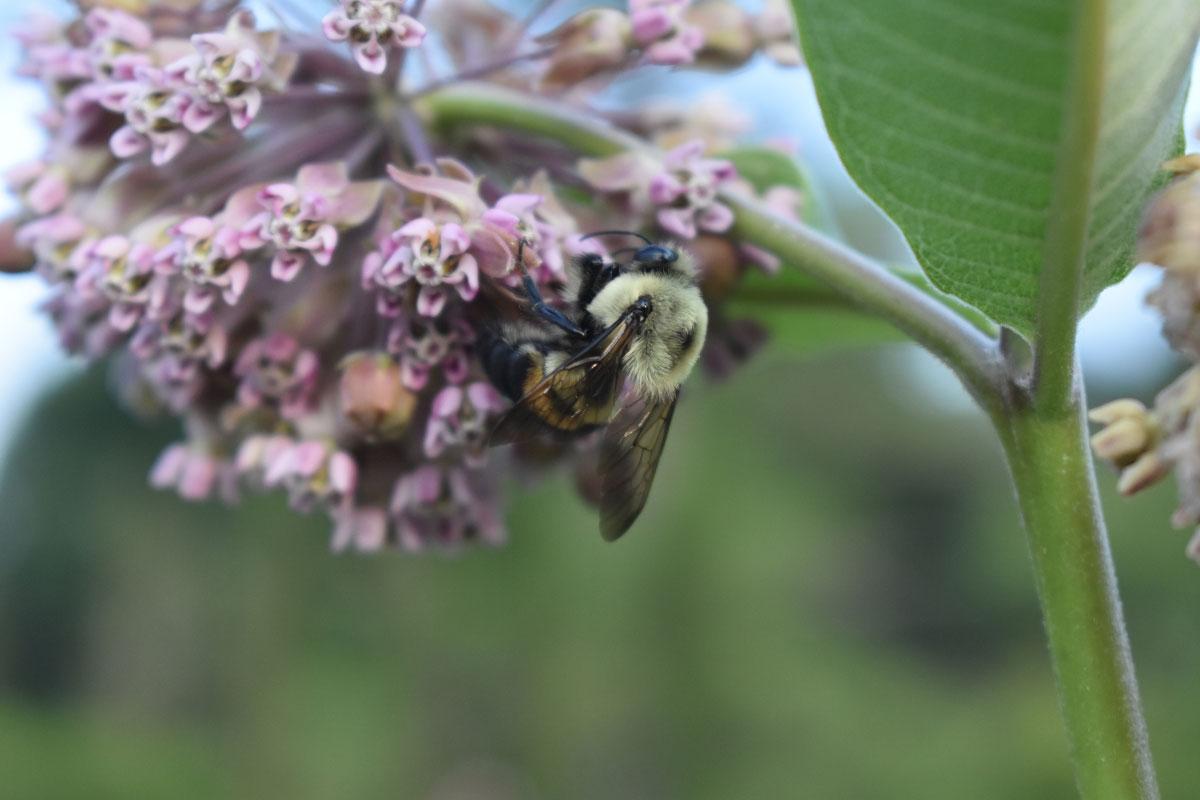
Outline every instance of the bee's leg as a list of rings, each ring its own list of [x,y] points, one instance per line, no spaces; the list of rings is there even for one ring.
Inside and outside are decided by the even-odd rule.
[[[531,303],[534,312],[548,322],[576,337],[585,337],[587,333],[574,322],[561,312],[545,303],[535,282],[529,274],[524,264],[523,255],[525,242],[522,238],[519,242],[517,257],[517,266],[521,273],[524,290]]]

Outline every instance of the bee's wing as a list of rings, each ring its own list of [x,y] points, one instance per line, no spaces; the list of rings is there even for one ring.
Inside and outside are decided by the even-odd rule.
[[[601,533],[605,540],[612,541],[624,534],[634,522],[645,505],[668,433],[678,398],[677,390],[669,399],[656,401],[642,399],[625,406],[608,428],[601,446],[600,471],[602,485],[601,504]]]
[[[549,430],[573,435],[609,422],[619,389],[624,357],[636,331],[628,313],[567,361],[543,378],[501,417],[490,435],[489,444],[495,446],[524,440]]]

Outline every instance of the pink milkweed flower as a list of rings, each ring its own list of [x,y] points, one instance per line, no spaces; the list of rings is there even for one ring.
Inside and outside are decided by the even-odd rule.
[[[628,0],[634,40],[643,47],[646,62],[663,65],[679,65],[694,62],[697,52],[704,46],[704,35],[701,29],[686,22],[684,15],[691,4],[691,0]]]
[[[390,513],[395,525],[398,544],[406,550],[417,551],[432,547],[454,548],[475,540],[497,545],[505,539],[505,531],[493,489],[483,472],[458,468],[445,468],[427,464],[403,476],[397,481],[390,505]]]
[[[695,140],[681,145],[668,152],[663,159],[663,171],[652,178],[649,188],[651,202],[660,207],[657,213],[657,221],[669,233],[687,239],[695,238],[698,229],[714,233],[723,233],[731,227],[734,219],[732,211],[717,199],[717,192],[720,186],[736,176],[736,171],[728,160],[703,158],[705,146],[701,140]]]
[[[49,214],[62,206],[68,198],[70,190],[69,177],[64,166],[48,164],[40,159],[19,164],[12,167],[5,173],[4,178],[10,189],[20,194],[25,205],[36,214],[41,215]]]
[[[111,151],[119,158],[129,158],[150,148],[152,163],[157,166],[165,165],[177,156],[186,146],[190,135],[182,122],[191,101],[187,95],[176,90],[162,70],[150,67],[138,67],[134,79],[110,84],[100,90],[97,97],[99,103],[109,110],[124,114],[126,123],[110,137]]]
[[[483,382],[476,382],[463,387],[451,385],[443,388],[434,399],[424,439],[424,451],[429,458],[438,458],[447,450],[461,448],[469,465],[478,466],[484,462],[485,443],[489,429],[489,420],[506,407],[506,403],[491,385]]]
[[[153,300],[155,291],[154,248],[144,243],[134,242],[125,236],[111,235],[102,238],[83,248],[79,254],[82,264],[76,283],[77,291],[100,290],[110,301],[109,323],[121,332],[129,331],[138,323],[147,307]]]
[[[351,507],[357,482],[357,465],[352,457],[326,441],[309,440],[296,442],[276,452],[266,466],[263,480],[268,487],[281,486],[288,492],[290,505],[298,511],[308,512],[320,507],[343,509]]]
[[[232,124],[237,130],[244,130],[257,115],[263,103],[263,88],[281,89],[294,67],[294,58],[277,59],[279,33],[258,33],[254,30],[252,14],[245,12],[233,15],[224,31],[194,35],[191,39],[195,52],[168,65],[165,71],[172,80],[189,91],[193,98],[183,117],[184,124],[193,134],[209,129],[227,110]]]
[[[438,317],[453,294],[468,303],[478,294],[481,273],[494,277],[503,277],[513,269],[517,238],[487,219],[487,207],[479,195],[479,181],[463,164],[443,158],[437,164],[443,174],[411,173],[389,166],[388,171],[393,179],[410,192],[425,199],[425,214],[379,238],[379,248],[363,261],[362,282],[365,289],[378,291],[377,306],[381,316],[396,317],[404,313],[411,295],[415,294],[417,314],[430,317]]]
[[[136,16],[117,9],[105,8],[93,8],[84,19],[85,26],[91,37],[87,52],[92,74],[103,80],[127,80],[132,78],[135,70],[150,64],[151,58],[144,52],[154,44],[154,35],[149,26]]]
[[[73,81],[90,78],[92,74],[91,63],[86,51],[72,43],[68,37],[68,27],[52,14],[35,11],[11,26],[11,33],[25,50],[25,55],[17,69],[19,74],[52,83]]]
[[[443,318],[430,319],[414,315],[411,319],[401,318],[394,322],[388,336],[388,351],[399,357],[401,381],[412,391],[420,391],[426,386],[433,371],[439,367],[446,381],[457,385],[466,380],[470,369],[467,348],[474,339],[474,333],[467,321],[461,318],[450,320]]]
[[[718,191],[722,185],[736,178],[736,170],[729,161],[704,157],[705,143],[697,138],[671,149],[659,160],[645,153],[626,153],[603,159],[583,159],[579,164],[579,172],[592,186],[603,191],[629,193],[637,207],[649,206],[656,209],[656,220],[665,231],[683,239],[694,239],[699,232],[723,233],[731,227],[734,219],[732,210],[718,200]]]
[[[326,37],[332,41],[343,41],[349,39],[355,59],[361,68],[368,73],[381,74],[387,66],[387,47],[413,48],[419,46],[425,38],[426,29],[419,21],[403,12],[403,3],[399,0],[340,0],[340,5],[324,17],[322,25]]]
[[[500,198],[484,215],[485,220],[514,239],[524,239],[527,249],[537,254],[539,264],[530,270],[540,283],[561,282],[567,280],[566,265],[569,259],[584,252],[604,253],[599,240],[583,240],[575,217],[564,208],[554,192],[549,178],[544,170],[537,172],[529,181],[518,181],[514,186],[514,192]]]
[[[108,323],[109,303],[103,295],[96,292],[81,292],[65,284],[44,303],[43,308],[54,323],[62,348],[71,353],[80,353],[95,358],[106,355],[119,344],[123,334]]]
[[[382,507],[369,506],[339,509],[332,512],[335,525],[330,544],[331,552],[338,553],[352,549],[360,553],[374,553],[383,549],[387,544],[388,526],[387,511]]]
[[[265,476],[269,465],[274,464],[294,443],[290,437],[282,434],[257,434],[246,437],[238,448],[234,461],[235,470],[239,476],[260,488],[265,488]]]
[[[177,443],[167,447],[159,457],[150,471],[149,482],[153,487],[161,489],[172,488],[185,500],[195,501],[204,500],[215,492],[229,503],[237,499],[236,474],[229,462],[214,455],[203,446],[191,443]]]
[[[73,282],[77,275],[76,262],[72,257],[78,245],[87,235],[87,226],[75,215],[66,211],[42,217],[24,225],[16,231],[16,241],[18,245],[33,252],[35,257],[35,268],[49,283]]]
[[[412,281],[417,288],[417,312],[425,316],[435,317],[441,314],[452,291],[465,301],[473,300],[479,290],[479,267],[473,254],[467,252],[472,242],[463,227],[456,223],[438,224],[428,218],[422,217],[407,223],[392,234],[383,252],[371,254],[364,263],[363,279],[365,287],[381,289],[378,304],[379,312],[386,316],[396,316],[403,310],[399,302],[406,284]],[[382,253],[392,251],[385,257]]]
[[[248,187],[234,194],[226,207],[229,223],[241,229],[240,246],[247,251],[269,244],[276,248],[270,269],[272,276],[284,282],[294,280],[309,256],[321,266],[330,265],[339,237],[339,229],[360,225],[373,215],[384,187],[381,181],[350,182],[346,165],[337,163],[307,165],[299,170],[295,183],[278,183],[260,187]]]
[[[159,318],[143,320],[130,342],[130,350],[143,364],[146,376],[172,410],[181,411],[186,409],[203,384],[206,370],[214,369],[224,364],[227,354],[228,336],[224,328],[215,322],[210,314],[198,315],[186,313],[180,306]]]
[[[240,235],[237,230],[208,217],[192,217],[181,222],[172,229],[173,241],[156,254],[156,263],[159,271],[169,275],[181,275],[188,284],[182,302],[186,311],[197,315],[207,311],[219,296],[227,305],[235,305],[245,290],[250,277],[250,265],[241,257]]]
[[[234,366],[234,374],[241,379],[237,394],[238,403],[245,409],[257,408],[268,401],[277,402],[281,416],[287,419],[294,419],[303,416],[311,410],[312,399],[319,374],[319,359],[313,351],[301,348],[296,340],[284,333],[276,332],[248,343],[241,351]]]

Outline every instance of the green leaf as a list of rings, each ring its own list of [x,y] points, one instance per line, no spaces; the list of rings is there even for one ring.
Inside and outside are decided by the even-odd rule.
[[[744,276],[727,307],[733,314],[750,316],[767,326],[775,340],[794,352],[806,353],[831,347],[865,345],[903,340],[903,336],[888,324],[865,316],[841,297],[794,267],[785,264],[774,275],[753,269]],[[761,193],[774,186],[785,185],[798,189],[805,197],[800,216],[806,224],[835,236],[839,235],[836,222],[818,185],[812,181],[802,163],[774,149],[743,147],[720,154],[734,163],[742,177]],[[895,273],[953,308],[991,336],[995,333],[994,326],[981,312],[936,290],[924,275],[912,269],[897,268]]]
[[[1180,119],[1188,71],[1200,26],[1200,3],[1192,0],[919,0],[793,0],[803,45],[829,132],[851,176],[900,227],[934,285],[1028,335],[1041,325],[1074,326],[1075,317],[1091,304],[1101,289],[1123,277],[1131,266],[1132,244],[1141,209],[1159,180],[1158,164],[1180,148]],[[1066,315],[1070,321],[1047,323],[1046,318]]]

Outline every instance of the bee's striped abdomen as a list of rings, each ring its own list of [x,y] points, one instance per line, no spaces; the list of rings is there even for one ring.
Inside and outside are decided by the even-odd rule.
[[[536,373],[535,382],[541,378],[540,355],[527,345],[512,343],[493,332],[485,330],[480,332],[477,342],[480,358],[486,374],[490,381],[499,391],[512,400],[517,401],[524,395],[529,378]]]

